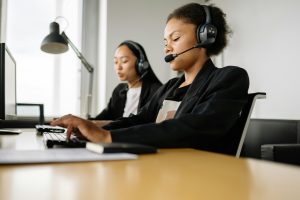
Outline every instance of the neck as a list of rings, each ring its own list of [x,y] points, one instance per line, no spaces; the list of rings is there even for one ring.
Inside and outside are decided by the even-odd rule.
[[[204,59],[199,59],[197,63],[196,61],[195,64],[191,67],[185,70],[184,72],[185,80],[180,86],[181,87],[183,87],[191,84],[197,75],[198,73],[203,67],[205,63],[209,58],[207,57]]]
[[[142,81],[141,83],[140,78],[137,79],[132,81],[128,81],[127,85],[128,83],[128,88],[136,88],[141,86],[142,85]]]

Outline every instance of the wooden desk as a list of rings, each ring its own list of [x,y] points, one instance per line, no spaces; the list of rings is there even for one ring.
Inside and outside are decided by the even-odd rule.
[[[138,160],[122,161],[112,161],[81,163],[49,164],[19,165],[6,165],[0,166],[0,199],[6,200],[19,199],[47,199],[51,200],[60,199],[75,199],[124,200],[128,199],[147,200],[189,200],[193,199],[218,200],[280,200],[295,200],[300,198],[300,168],[292,166],[249,159],[237,159],[233,157],[189,149],[164,149],[157,154],[140,156]],[[39,137],[36,137],[34,132],[30,131],[17,136],[0,136],[0,143],[2,148],[12,148],[21,149],[42,148]],[[25,143],[20,143],[21,139]]]

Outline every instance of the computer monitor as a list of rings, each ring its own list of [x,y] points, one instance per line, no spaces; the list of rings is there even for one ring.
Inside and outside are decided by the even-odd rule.
[[[16,115],[16,62],[5,43],[0,43],[0,119],[5,120],[9,120],[13,119]]]

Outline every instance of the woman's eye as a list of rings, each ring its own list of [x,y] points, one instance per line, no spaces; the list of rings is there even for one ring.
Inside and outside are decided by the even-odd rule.
[[[177,41],[180,37],[176,37],[178,38],[173,39],[173,41]]]

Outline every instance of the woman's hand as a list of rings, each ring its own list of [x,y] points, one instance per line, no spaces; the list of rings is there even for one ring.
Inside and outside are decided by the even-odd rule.
[[[102,142],[111,143],[112,141],[110,132],[106,130],[100,128],[94,123],[90,121],[69,114],[55,120],[51,122],[52,127],[53,126],[61,126],[67,128],[67,139],[70,139],[71,134],[74,133],[78,134],[93,142]]]

